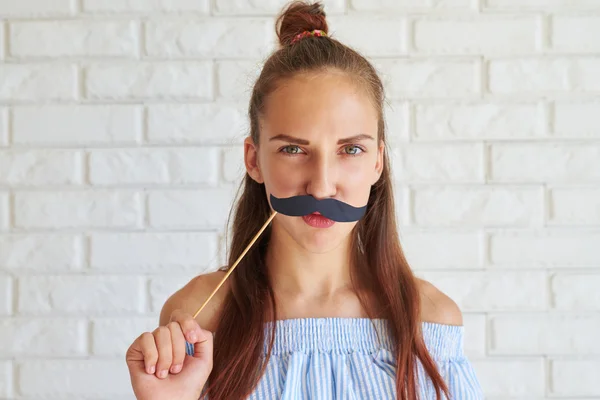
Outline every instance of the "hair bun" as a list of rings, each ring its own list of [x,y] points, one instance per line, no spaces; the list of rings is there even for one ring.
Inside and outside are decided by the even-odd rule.
[[[324,6],[320,2],[310,3],[303,1],[294,1],[283,10],[277,19],[276,24],[276,31],[279,41],[282,46],[286,46],[290,45],[295,37],[305,31],[321,30],[327,34],[328,28]]]

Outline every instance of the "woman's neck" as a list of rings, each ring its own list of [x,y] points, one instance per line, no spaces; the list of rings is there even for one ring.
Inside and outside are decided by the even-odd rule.
[[[273,231],[270,238],[265,260],[276,302],[278,319],[295,318],[328,317],[339,317],[362,318],[379,315],[376,296],[372,293],[360,287],[355,287],[351,279],[352,258],[350,248],[351,238],[342,241],[340,245],[326,253],[312,253],[303,248],[286,233]],[[366,306],[376,314],[370,315],[366,311]],[[359,298],[359,292],[363,300],[368,303],[363,304]]]
[[[317,298],[325,298],[333,296],[341,290],[347,290],[351,288],[350,271],[351,262],[349,248],[350,239],[343,241],[340,245],[326,253],[312,253],[304,249],[288,235],[272,235],[266,255],[266,263],[273,289],[277,293],[296,297]]]

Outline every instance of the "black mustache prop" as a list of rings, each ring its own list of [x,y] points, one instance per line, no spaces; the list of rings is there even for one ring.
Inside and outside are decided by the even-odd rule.
[[[278,198],[270,194],[270,201],[273,209],[279,213],[291,216],[303,216],[308,215],[314,212],[318,212],[322,215],[332,220],[339,222],[346,222],[357,221],[365,214],[367,206],[359,207],[355,207],[336,199],[330,198],[319,200],[309,195],[303,195],[286,198]]]

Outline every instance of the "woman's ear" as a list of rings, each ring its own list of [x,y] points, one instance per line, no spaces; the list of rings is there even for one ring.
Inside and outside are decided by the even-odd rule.
[[[375,177],[372,184],[374,185],[380,178],[381,177],[384,165],[384,157],[385,145],[383,141],[380,141],[380,143],[378,147],[377,155],[377,159],[375,167]]]
[[[244,161],[246,170],[250,177],[259,183],[264,183],[258,160],[258,145],[257,147],[249,135],[244,141]]]

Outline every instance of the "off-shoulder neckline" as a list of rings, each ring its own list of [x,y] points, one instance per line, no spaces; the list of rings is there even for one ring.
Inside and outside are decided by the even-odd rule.
[[[317,321],[321,320],[338,321],[346,321],[365,322],[376,321],[382,323],[388,323],[388,319],[378,318],[354,317],[298,317],[294,318],[290,318],[280,319],[276,320],[277,323],[285,323],[305,321]],[[453,325],[430,321],[420,321],[421,324],[429,326],[436,326],[452,328],[464,328],[464,325]]]
[[[383,351],[393,351],[394,345],[389,329],[389,321],[381,318],[374,319],[355,317],[311,317],[307,318],[296,318],[280,319],[275,321],[275,339],[272,354],[275,355],[296,352],[306,353],[313,352],[322,352],[342,354],[356,353],[373,354]],[[432,357],[439,359],[460,358],[464,357],[463,347],[464,325],[451,325],[433,322],[421,321],[423,339]],[[266,333],[265,338],[265,352],[273,321],[265,324]]]

